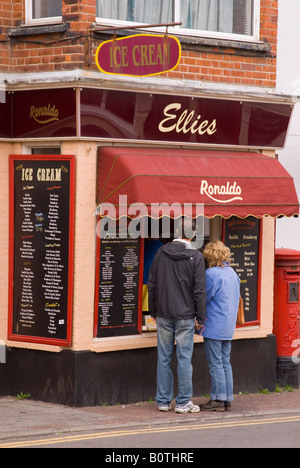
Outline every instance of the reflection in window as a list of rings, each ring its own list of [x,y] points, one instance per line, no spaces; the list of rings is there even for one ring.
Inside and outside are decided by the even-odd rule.
[[[191,30],[253,35],[254,0],[150,0],[97,0],[97,17],[101,19],[106,19],[139,23],[160,24],[174,22],[182,22],[181,28]]]
[[[114,0],[106,1],[108,0],[98,0],[97,5],[97,16],[104,18],[143,23],[156,24],[172,22],[173,13],[172,9],[173,0]]]
[[[60,155],[61,153],[61,149],[57,147],[36,147],[31,149],[31,154],[34,155]]]
[[[55,17],[62,16],[62,0],[31,0],[32,2],[32,19],[37,19],[51,17]]]

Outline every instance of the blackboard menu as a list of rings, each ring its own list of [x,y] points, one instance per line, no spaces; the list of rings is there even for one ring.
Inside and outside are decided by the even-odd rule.
[[[100,243],[99,270],[99,284],[97,310],[97,337],[106,337],[130,335],[138,334],[140,329],[139,324],[139,294],[141,277],[140,270],[140,239],[126,239],[118,238],[116,239],[101,239]]]
[[[11,286],[10,297],[10,339],[51,344],[71,344],[71,328],[73,277],[74,194],[75,161],[74,157],[56,156],[11,156],[10,200],[11,208],[10,231],[11,246],[10,251],[10,282]]]
[[[237,217],[232,217],[225,221],[225,245],[230,248],[232,255],[232,263],[231,265],[239,276],[241,281],[241,295],[244,301],[245,322],[256,322],[258,319],[257,301],[258,299],[259,247],[260,233],[260,220],[254,217],[248,217],[244,220]]]

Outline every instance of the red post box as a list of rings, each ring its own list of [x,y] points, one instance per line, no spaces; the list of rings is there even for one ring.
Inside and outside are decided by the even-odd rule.
[[[299,360],[298,356],[300,353],[300,286],[300,252],[295,250],[285,249],[276,249],[275,254],[275,283],[274,306],[274,333],[277,339],[277,378],[279,385],[284,386],[288,384],[298,388],[300,379]]]

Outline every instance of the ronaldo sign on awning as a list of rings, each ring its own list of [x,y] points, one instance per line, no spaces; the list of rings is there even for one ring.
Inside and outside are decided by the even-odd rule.
[[[102,209],[112,208],[112,217],[117,219],[124,215],[130,217],[143,207],[145,215],[154,218],[164,216],[161,209],[172,207],[169,217],[176,218],[182,215],[182,207],[191,205],[191,217],[198,217],[197,207],[202,204],[204,208],[204,216],[208,218],[219,216],[226,218],[233,216],[244,218],[251,216],[258,218],[266,217],[299,216],[299,203],[293,180],[277,159],[255,152],[241,152],[156,148],[119,148],[101,147],[98,154],[98,175],[97,200]]]
[[[98,68],[104,73],[140,77],[151,76],[161,74],[173,70],[178,66],[181,56],[181,46],[179,40],[173,36],[161,35],[138,34],[133,36],[103,42],[97,49],[95,60]]]

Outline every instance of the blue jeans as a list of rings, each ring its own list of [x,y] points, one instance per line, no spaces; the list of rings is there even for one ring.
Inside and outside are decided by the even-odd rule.
[[[234,400],[233,393],[233,375],[230,361],[231,349],[231,341],[224,341],[205,338],[204,341],[205,350],[211,378],[211,399],[230,402]]]
[[[178,395],[176,399],[176,404],[180,406],[188,403],[192,397],[193,391],[192,377],[193,373],[192,363],[191,363],[194,345],[194,333],[195,319],[180,320],[157,317],[158,354],[157,373],[157,391],[156,400],[159,405],[171,404],[174,394],[174,380],[171,368],[172,357],[175,341],[176,340],[177,369],[178,381]]]

